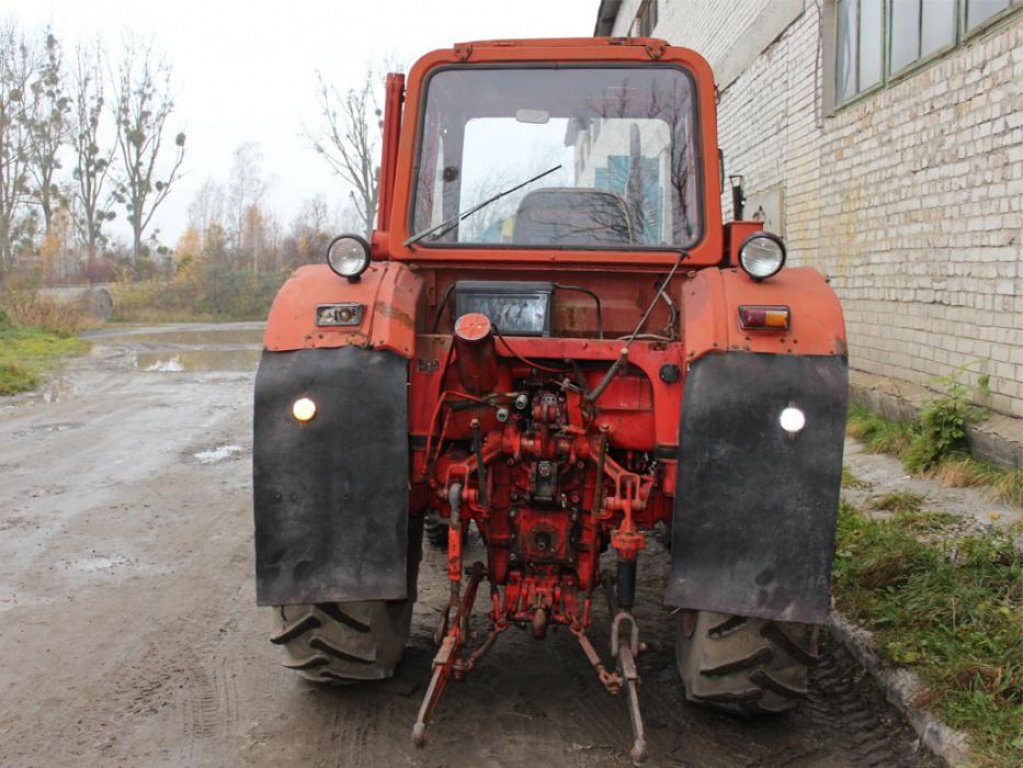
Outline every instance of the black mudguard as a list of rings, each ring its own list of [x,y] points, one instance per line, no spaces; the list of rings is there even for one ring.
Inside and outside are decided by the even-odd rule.
[[[665,602],[674,606],[785,621],[822,623],[829,607],[829,583],[840,490],[848,384],[847,359],[841,357],[733,353],[708,355],[693,364],[688,374],[681,417],[678,478],[672,527],[672,564]],[[792,403],[806,414],[806,427],[792,438],[779,426],[780,411]]]
[[[259,605],[332,602],[405,598],[408,537],[408,446],[407,361],[394,353],[349,347],[263,353],[255,384],[253,469],[257,595]],[[317,405],[316,417],[303,425],[292,416],[292,402],[305,395]]]

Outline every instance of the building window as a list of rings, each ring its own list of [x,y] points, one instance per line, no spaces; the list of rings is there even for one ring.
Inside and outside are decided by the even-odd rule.
[[[834,69],[834,102],[839,105],[910,69],[916,64],[961,44],[965,38],[1011,8],[1023,9],[1023,0],[832,0],[831,6],[834,17],[835,50]]]
[[[640,37],[647,37],[651,36],[658,20],[658,13],[657,0],[644,0],[641,4],[634,21],[633,26],[633,35]]]
[[[837,72],[837,92],[839,101],[844,101],[872,87],[881,81],[882,67],[882,33],[883,7],[882,0],[837,0],[838,23]]]
[[[898,72],[914,62],[923,59],[940,50],[954,45],[956,40],[956,3],[950,0],[900,0],[891,4],[890,25],[890,72]]]
[[[1007,9],[1011,5],[1011,0],[966,0],[966,26],[967,30],[972,30],[996,14]]]

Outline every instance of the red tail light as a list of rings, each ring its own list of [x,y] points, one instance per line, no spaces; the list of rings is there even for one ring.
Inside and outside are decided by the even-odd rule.
[[[753,306],[745,305],[739,307],[740,327],[745,330],[789,330],[791,317],[790,308],[786,306]]]

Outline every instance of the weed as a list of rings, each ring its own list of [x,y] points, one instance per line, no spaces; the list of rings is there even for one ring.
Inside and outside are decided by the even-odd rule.
[[[919,512],[922,508],[926,497],[909,491],[895,491],[875,500],[871,504],[871,508],[877,510],[884,510],[893,512],[897,514],[909,512]]]
[[[937,511],[906,511],[898,513],[893,517],[892,522],[901,529],[914,535],[924,535],[942,533],[963,525],[963,518],[952,513]]]
[[[892,422],[875,414],[861,404],[852,403],[849,408],[847,431],[849,435],[862,441],[869,452],[901,455],[909,444],[913,434],[912,425],[907,422]]]
[[[902,458],[910,471],[919,472],[929,470],[941,462],[952,459],[961,459],[969,456],[969,447],[967,437],[967,425],[984,419],[987,415],[986,409],[973,403],[976,398],[986,398],[989,393],[989,383],[986,375],[981,375],[976,385],[971,386],[962,382],[962,377],[974,362],[959,367],[952,373],[934,380],[944,388],[945,396],[927,401],[920,413],[914,434]]]
[[[16,326],[38,328],[65,337],[72,336],[82,330],[96,326],[97,322],[87,314],[80,305],[72,302],[57,302],[45,297],[41,297],[30,291],[20,290],[7,290],[3,299],[5,315],[8,319],[8,329]]]
[[[905,512],[888,521],[866,518],[844,501],[839,512],[838,538],[832,582],[836,603],[840,608],[873,631],[880,651],[892,662],[913,667],[930,690],[926,700],[951,726],[969,732],[979,766],[1013,766],[1023,760],[1023,638],[1019,628],[1023,622],[1023,557],[1006,533],[989,528],[978,534],[950,535],[940,546],[929,545],[916,539],[906,523],[932,513]],[[941,517],[929,518],[935,524]]]

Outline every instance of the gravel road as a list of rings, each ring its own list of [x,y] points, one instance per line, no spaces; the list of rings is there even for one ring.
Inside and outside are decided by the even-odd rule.
[[[254,604],[250,492],[251,392],[260,334],[257,324],[195,325],[94,333],[92,355],[72,362],[63,376],[38,395],[0,401],[0,759],[2,766],[449,766],[628,766],[629,724],[624,701],[606,696],[569,632],[552,632],[544,643],[511,629],[469,679],[449,686],[422,751],[408,739],[434,654],[430,637],[446,593],[441,554],[425,552],[410,647],[394,681],[337,689],[315,689],[277,664],[279,649],[267,642],[271,616]],[[820,768],[928,765],[913,737],[844,653],[829,647],[814,673],[811,699],[797,713],[773,719],[738,720],[686,705],[674,666],[674,619],[660,603],[668,558],[654,542],[643,554],[637,616],[648,651],[639,660],[652,766],[742,766]],[[606,654],[607,618],[601,613],[592,636]]]

